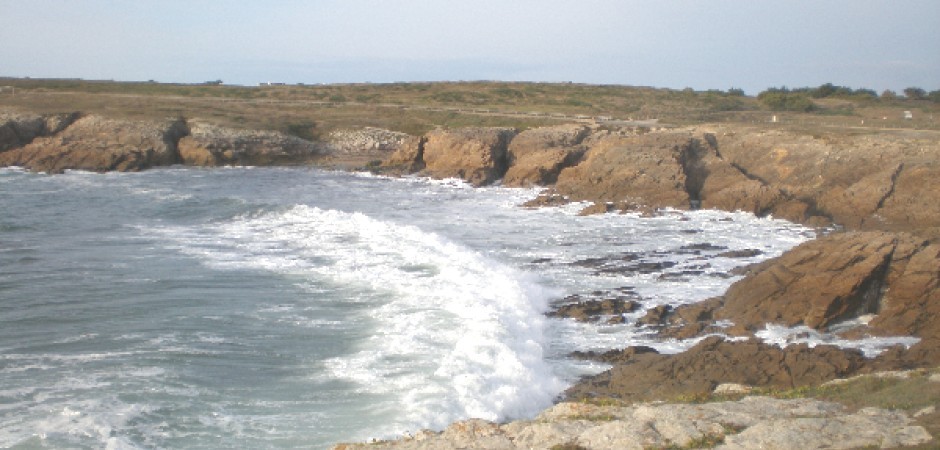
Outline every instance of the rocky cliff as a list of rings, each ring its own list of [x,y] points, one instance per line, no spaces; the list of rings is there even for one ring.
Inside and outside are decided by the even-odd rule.
[[[56,116],[45,116],[37,132],[26,137],[21,133],[17,133],[18,139],[5,140],[0,146],[8,148],[0,154],[0,165],[17,165],[36,171],[59,173],[67,169],[76,169],[94,171],[132,171],[176,163],[178,159],[175,143],[188,132],[184,121],[175,119],[158,122],[146,122],[111,120],[96,116],[81,117],[69,123],[70,116]],[[24,124],[36,123],[25,119],[8,122],[14,130],[22,128]]]
[[[332,133],[322,142],[313,142],[275,131],[236,129],[217,126],[200,120],[168,119],[161,121],[131,121],[77,113],[43,115],[6,113],[0,116],[0,166],[19,166],[35,171],[57,173],[70,169],[104,172],[109,171],[135,171],[157,166],[180,164],[201,166],[244,165],[284,165],[318,163],[330,157],[381,158],[407,147],[418,145],[418,138],[379,129],[343,130]]]

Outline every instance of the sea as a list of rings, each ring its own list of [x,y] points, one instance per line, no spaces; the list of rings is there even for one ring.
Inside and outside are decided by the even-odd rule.
[[[0,169],[0,447],[17,449],[100,448],[328,448],[335,443],[400,437],[424,429],[440,430],[451,422],[472,417],[496,421],[533,417],[581,376],[601,372],[606,365],[573,359],[570,352],[647,345],[668,353],[681,351],[697,341],[660,340],[635,321],[650,307],[691,303],[722,294],[737,278],[731,269],[773,257],[815,236],[815,231],[793,223],[739,212],[662,210],[657,214],[577,215],[583,204],[537,208],[523,207],[539,190],[498,187],[474,188],[459,181],[415,177],[395,178],[311,168],[169,168],[133,173],[68,172],[54,176],[10,168]],[[582,322],[545,315],[565,301],[626,295],[642,306],[619,321]],[[782,345],[795,340],[824,341],[831,338],[799,329],[765,329],[764,338]],[[883,341],[859,344],[872,351]]]

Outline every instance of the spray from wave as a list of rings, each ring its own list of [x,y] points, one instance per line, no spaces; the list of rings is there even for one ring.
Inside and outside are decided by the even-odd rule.
[[[169,234],[187,241],[181,250],[205,258],[207,263],[220,268],[259,269],[308,278],[312,282],[354,287],[359,294],[347,301],[369,303],[367,317],[360,318],[370,334],[356,345],[357,352],[324,362],[328,376],[354,382],[362,392],[396,397],[395,433],[425,427],[442,427],[455,420],[471,417],[493,420],[529,416],[548,405],[564,386],[543,359],[543,315],[550,293],[531,276],[417,227],[377,220],[360,213],[349,213],[300,205],[284,211],[251,216],[197,230],[177,230]]]

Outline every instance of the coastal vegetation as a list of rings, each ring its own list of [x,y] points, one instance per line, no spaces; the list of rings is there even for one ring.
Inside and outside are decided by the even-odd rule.
[[[573,121],[656,121],[660,124],[687,125],[704,122],[743,123],[767,123],[775,114],[778,124],[802,128],[860,126],[883,128],[940,129],[940,92],[908,87],[900,94],[877,95],[872,89],[854,89],[829,83],[813,88],[771,88],[751,97],[739,88],[703,91],[615,85],[592,85],[572,83],[502,82],[491,81],[328,84],[241,86],[226,85],[217,81],[196,84],[99,81],[72,79],[24,79],[0,78],[0,85],[15,87],[15,94],[0,93],[0,104],[35,112],[57,112],[75,110],[121,119],[159,119],[178,116],[195,117],[223,126],[282,131],[306,139],[315,139],[335,129],[375,127],[419,135],[437,127],[501,126],[525,129]],[[913,111],[912,118],[906,118],[903,111]]]

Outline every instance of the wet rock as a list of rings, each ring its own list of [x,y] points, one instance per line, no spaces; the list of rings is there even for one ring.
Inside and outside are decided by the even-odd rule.
[[[648,310],[646,314],[638,320],[638,324],[653,327],[660,338],[669,339],[689,339],[707,333],[735,334],[733,331],[718,325],[714,322],[714,311],[721,306],[721,298],[714,298],[695,303],[682,305],[675,307],[668,305],[660,305]]]
[[[677,265],[675,261],[655,261],[641,260],[643,254],[633,253],[624,253],[614,255],[583,259],[571,263],[572,265],[594,269],[597,274],[653,274],[662,272]]]
[[[721,383],[735,383],[754,386],[784,388],[814,384],[854,374],[866,367],[867,361],[860,352],[822,345],[811,348],[805,345],[794,345],[784,349],[752,341],[729,342],[717,337],[709,337],[685,352],[673,355],[665,355],[646,353],[633,355],[629,360],[600,374],[586,378],[566,391],[565,397],[572,400],[594,397],[611,397],[631,401],[643,401],[674,398],[685,395],[700,395],[712,392]]]
[[[711,252],[728,249],[726,246],[715,245],[710,243],[701,243],[697,244],[692,244],[681,246],[676,253],[681,254],[692,254],[697,255],[704,251],[707,252]]]
[[[648,310],[644,316],[639,319],[637,323],[640,325],[661,325],[665,324],[666,318],[674,309],[671,305],[658,305]]]
[[[728,258],[749,258],[761,255],[764,253],[760,250],[754,249],[745,249],[741,250],[734,250],[730,251],[722,252],[716,255],[717,257]]]
[[[625,363],[637,355],[650,353],[659,354],[654,348],[645,346],[632,346],[625,349],[615,350],[610,350],[602,352],[590,351],[573,351],[569,356],[576,359],[597,361],[612,364]]]
[[[616,317],[633,311],[639,307],[638,303],[632,300],[621,298],[613,298],[581,300],[579,296],[570,296],[565,301],[577,301],[577,303],[570,303],[559,306],[546,314],[548,317],[561,318],[571,318],[578,321],[587,322],[600,320],[603,317],[614,316]],[[608,322],[611,323],[623,323],[620,321]]]
[[[509,142],[515,134],[515,130],[507,128],[462,128],[451,130],[435,129],[426,135],[426,141],[423,148],[424,173],[434,178],[459,178],[476,186],[487,185],[501,178],[507,170],[506,150]]]

